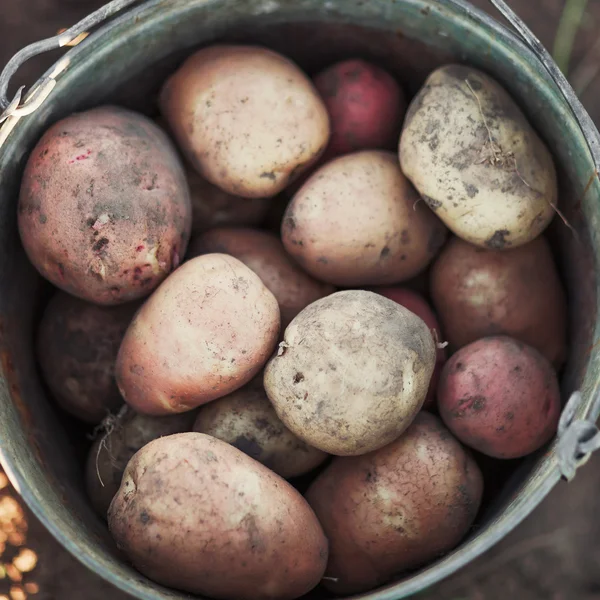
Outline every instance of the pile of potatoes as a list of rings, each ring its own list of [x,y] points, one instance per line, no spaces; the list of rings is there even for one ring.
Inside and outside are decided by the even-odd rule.
[[[319,585],[341,595],[365,592],[431,562],[457,546],[476,522],[482,499],[484,476],[478,464],[522,457],[543,447],[555,435],[561,406],[557,374],[566,358],[566,301],[548,240],[542,235],[557,209],[557,179],[551,155],[508,93],[488,75],[464,65],[446,65],[431,73],[408,107],[403,90],[390,73],[360,58],[339,62],[310,78],[285,56],[257,46],[215,45],[192,54],[164,84],[155,120],[117,106],[102,106],[64,118],[48,129],[28,158],[18,204],[18,223],[23,246],[36,269],[58,289],[45,310],[37,336],[38,360],[45,382],[60,407],[95,429],[96,438],[89,451],[85,479],[90,502],[107,523],[118,547],[138,570],[156,582],[188,593],[232,600],[295,599]]]

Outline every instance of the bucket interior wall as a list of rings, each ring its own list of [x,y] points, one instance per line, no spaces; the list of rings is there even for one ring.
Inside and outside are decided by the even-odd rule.
[[[16,226],[16,208],[21,172],[33,146],[47,127],[71,112],[110,102],[157,116],[156,95],[164,79],[193,49],[216,40],[261,43],[286,53],[310,73],[339,59],[358,56],[373,60],[393,72],[411,97],[432,69],[447,62],[464,62],[485,70],[501,81],[514,95],[554,154],[561,180],[560,205],[576,235],[556,218],[551,232],[570,301],[570,358],[563,376],[563,394],[579,388],[589,398],[598,388],[597,313],[597,241],[600,189],[582,136],[555,87],[534,60],[515,40],[451,2],[386,0],[279,0],[170,0],[146,3],[101,29],[68,53],[70,63],[50,97],[36,112],[19,122],[0,152],[0,366],[4,379],[0,383],[0,444],[3,461],[30,506],[55,535],[81,560],[131,593],[143,598],[181,598],[187,596],[155,586],[120,560],[104,524],[88,506],[82,484],[82,464],[73,448],[73,423],[59,415],[45,393],[36,370],[33,333],[47,289],[24,257]],[[550,468],[551,449],[521,462],[510,478],[492,476],[491,486],[499,495],[485,507],[469,537],[455,552],[415,573],[407,574],[396,587],[386,586],[371,598],[399,598],[419,590],[475,557],[488,546],[490,536],[501,537],[512,527],[511,511],[522,510],[534,490],[542,488]],[[317,590],[310,598],[328,598],[327,593]]]

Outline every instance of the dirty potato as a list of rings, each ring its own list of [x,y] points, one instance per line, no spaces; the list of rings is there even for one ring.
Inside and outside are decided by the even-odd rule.
[[[218,252],[233,256],[242,262],[256,273],[279,302],[283,329],[301,310],[314,301],[334,292],[333,286],[317,281],[301,270],[288,255],[278,237],[267,232],[245,228],[217,228],[194,238],[190,244],[189,256],[194,257],[202,254]]]
[[[193,594],[228,600],[293,600],[308,592],[320,582],[327,563],[328,544],[321,527],[309,505],[293,487],[271,471],[227,443],[199,433],[184,433],[158,439],[143,447],[128,464],[120,489],[109,510],[109,528],[116,542],[137,569],[158,583]]]
[[[262,379],[257,382],[253,382],[229,395],[200,407],[193,429],[198,432],[213,436],[230,444],[269,468],[282,477],[287,478],[299,476],[312,470],[321,464],[327,458],[327,454],[308,445],[292,433],[279,419],[264,390]]]
[[[29,156],[22,181],[18,206],[18,224],[22,242],[30,260],[43,276],[68,293],[98,304],[109,305],[122,303],[146,296],[178,265],[186,250],[191,228],[191,206],[185,174],[176,151],[165,133],[149,119],[126,109],[110,106],[104,106],[74,114],[56,123],[43,136]]]
[[[561,409],[560,391],[556,374],[548,360],[532,347],[506,336],[495,336],[478,340],[456,352],[446,364],[442,372],[438,389],[438,404],[440,415],[450,430],[465,444],[491,457],[505,459],[522,457],[535,451],[551,439],[556,431]]]
[[[36,344],[37,356],[43,377],[57,403],[67,412],[88,423],[97,424],[111,412],[117,410],[124,402],[118,390],[114,376],[115,364],[119,347],[126,330],[139,304],[135,303],[112,307],[96,306],[60,291],[52,297],[45,310],[39,327]]]
[[[400,141],[400,161],[402,169],[428,204],[456,235],[478,246],[493,249],[517,247],[537,237],[551,221],[557,201],[557,179],[551,155],[514,101],[498,83],[485,74],[470,67],[459,65],[448,65],[433,72],[412,102],[407,113]]]
[[[321,523],[330,543],[330,556],[323,584],[336,594],[347,595],[359,593],[383,584],[405,571],[419,567],[453,549],[465,535],[473,523],[481,502],[483,487],[482,475],[476,463],[436,417],[425,412],[419,414],[409,428],[398,440],[379,450],[359,457],[337,457],[318,477],[306,493],[306,497]]]
[[[566,357],[567,331],[567,311],[565,294],[547,240],[541,236],[531,242],[517,248],[501,251],[479,248],[456,238],[451,239],[435,262],[430,273],[431,295],[450,345],[456,350],[485,336],[504,334],[520,340],[536,348],[559,369]]]
[[[418,195],[399,169],[396,155],[380,151],[362,151],[337,158],[317,170],[300,189],[288,205],[282,224],[282,239],[286,249],[306,271],[318,279],[340,286],[358,286],[392,284],[407,280],[422,271],[436,254],[445,240],[446,229],[440,220],[419,199]]]
[[[400,305],[375,293],[364,291],[343,291],[314,302],[297,316],[287,328],[277,353],[266,366],[264,378],[265,389],[279,417],[289,429],[308,444],[334,455],[358,455],[377,449],[391,442],[403,433],[423,405],[436,361],[436,350],[430,330],[420,318]]]
[[[216,45],[200,50],[192,55],[166,83],[160,95],[161,111],[182,150],[201,175],[228,193],[249,198],[272,197],[316,161],[325,148],[329,138],[329,120],[325,106],[311,82],[292,61],[273,51],[258,46]]]
[[[139,414],[126,405],[115,415],[105,419],[102,430],[89,451],[85,473],[86,490],[91,503],[100,516],[106,519],[108,509],[113,498],[119,489],[124,471],[129,461],[137,451],[153,440],[166,435],[191,431],[196,413],[190,412],[182,414],[155,417]]]
[[[247,383],[259,372],[274,349],[279,334],[280,318],[277,301],[255,273],[235,258],[221,254],[208,254],[187,261],[168,278],[144,304],[127,330],[118,353],[116,368],[117,383],[126,402],[140,413],[160,415],[187,411],[231,392]]]

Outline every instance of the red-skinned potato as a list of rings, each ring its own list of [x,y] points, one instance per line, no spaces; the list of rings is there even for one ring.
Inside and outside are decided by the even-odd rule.
[[[266,198],[243,198],[228,193],[207,181],[192,169],[188,169],[186,173],[190,189],[193,219],[192,224],[192,233],[197,234],[207,231],[215,227],[232,226],[259,226],[266,217],[271,205],[271,200]]]
[[[426,268],[445,240],[446,228],[419,198],[416,192],[400,170],[396,154],[379,151],[362,151],[337,158],[317,170],[296,194],[288,206],[282,224],[282,240],[286,249],[306,271],[318,279],[337,285],[349,287],[398,283],[413,277]]]
[[[43,377],[57,403],[66,411],[85,422],[97,424],[111,412],[117,410],[123,403],[114,378],[115,360],[122,339],[139,303],[108,307],[94,305],[59,291],[51,299],[45,310],[39,327],[36,346],[38,359]]]
[[[306,493],[306,498],[320,521],[330,544],[329,560],[323,585],[336,594],[349,595],[372,589],[407,570],[419,567],[453,549],[465,535],[476,517],[482,497],[483,479],[477,464],[437,418],[423,411],[399,439],[379,450],[362,456],[334,458],[332,462],[317,478]]]
[[[334,292],[333,286],[317,281],[305,273],[290,259],[279,238],[269,232],[244,228],[217,228],[194,238],[190,244],[189,255],[191,257],[217,252],[234,256],[257,274],[268,289],[273,293],[279,304],[281,315],[282,330],[304,308],[316,300]]]
[[[550,440],[556,431],[561,409],[560,392],[556,375],[549,361],[533,348],[506,336],[499,336],[481,339],[457,351],[444,366],[438,388],[438,403],[440,415],[450,430],[465,444],[488,456],[505,459],[522,457],[533,452]]]
[[[392,150],[397,146],[406,105],[403,93],[398,84],[389,73],[377,66],[361,59],[350,59],[332,65],[315,76],[314,83],[325,103],[330,117],[331,127],[330,141],[325,153],[326,158],[330,158],[355,151],[369,149]]]
[[[191,228],[191,205],[184,171],[174,147],[161,129],[144,116],[122,108],[104,106],[66,117],[48,129],[31,153],[24,172],[18,206],[18,223],[22,242],[31,261],[42,275],[64,291],[92,302],[107,305],[122,303],[146,296],[178,265],[186,250]]]
[[[160,97],[161,111],[182,150],[196,170],[212,183],[229,193],[248,198],[272,197],[316,161],[325,148],[330,134],[327,110],[312,83],[292,61],[273,51],[257,46],[215,45],[200,50],[187,59],[165,84]]]
[[[495,335],[508,335],[534,347],[550,360],[557,369],[561,366],[566,356],[566,328],[567,314],[565,294],[561,284],[548,242],[543,236],[518,248],[500,251],[482,249],[454,237],[448,243],[432,267],[430,277],[432,298],[446,337],[452,348],[458,349],[483,337]]]
[[[429,328],[432,333],[436,345],[444,342],[443,337],[438,320],[436,316],[426,300],[418,293],[410,289],[403,287],[398,286],[394,287],[388,287],[374,288],[373,291],[390,299],[405,307],[422,319]],[[423,405],[424,408],[432,408],[435,404],[437,387],[442,368],[447,359],[447,353],[445,347],[437,346],[437,355],[435,368],[429,386],[427,396]]]
[[[286,329],[278,351],[265,367],[264,382],[265,390],[279,417],[290,430],[310,445],[334,455],[360,455],[379,448],[391,442],[403,433],[422,407],[435,364],[436,350],[430,331],[421,319],[400,305],[380,295],[368,291],[350,290],[335,293],[311,304],[300,313]]]
[[[126,402],[142,414],[161,415],[187,411],[231,392],[247,383],[258,373],[274,349],[279,334],[280,318],[277,301],[255,273],[235,258],[221,254],[207,254],[187,261],[168,278],[144,304],[127,330],[119,351],[116,367],[117,384]]]
[[[320,582],[327,563],[328,544],[321,527],[309,505],[294,488],[267,468],[228,444],[200,433],[184,433],[158,439],[143,447],[128,464],[120,489],[109,509],[109,528],[116,542],[137,569],[160,584],[207,597],[229,600],[292,600],[305,594]]]
[[[158,417],[142,415],[125,405],[116,416],[109,416],[103,424],[105,432],[100,434],[90,449],[86,465],[85,476],[86,490],[91,503],[100,516],[106,519],[108,509],[120,486],[124,471],[129,461],[137,451],[153,440],[163,436],[184,432],[191,431],[196,413],[194,412]]]
[[[286,479],[299,476],[309,472],[325,461],[328,454],[308,445],[287,429],[278,417],[266,394],[260,377],[233,393],[209,403],[200,408],[192,430],[213,436],[232,445]]]

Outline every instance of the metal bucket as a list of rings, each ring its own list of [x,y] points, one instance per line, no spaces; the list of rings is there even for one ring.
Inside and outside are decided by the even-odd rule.
[[[39,82],[21,105],[17,99],[8,108],[0,134],[0,456],[6,472],[31,509],[64,546],[93,571],[135,597],[147,599],[188,598],[183,594],[156,585],[128,566],[115,549],[105,526],[87,504],[82,485],[82,465],[72,447],[74,429],[52,409],[37,373],[31,341],[45,287],[23,254],[16,227],[16,205],[21,173],[30,151],[47,126],[72,112],[110,101],[154,114],[156,93],[165,77],[194,48],[218,39],[264,43],[291,56],[310,73],[333,60],[358,55],[376,61],[394,72],[412,93],[435,66],[452,61],[467,62],[492,74],[510,90],[552,150],[560,170],[562,211],[573,231],[556,218],[552,231],[570,302],[570,357],[562,379],[565,400],[576,390],[560,428],[558,439],[547,449],[523,461],[486,505],[471,533],[456,550],[425,567],[375,591],[357,597],[381,600],[403,598],[426,588],[473,560],[503,537],[537,506],[564,474],[570,476],[598,441],[593,423],[597,417],[600,367],[598,304],[600,185],[597,175],[600,136],[549,58],[501,1],[494,0],[528,40],[525,45],[517,35],[461,0],[152,0],[140,4],[126,0],[118,0],[59,37],[30,48],[12,60],[0,81],[0,103],[10,74],[27,56],[71,42],[77,34],[104,21],[92,34],[67,53]],[[122,6],[134,4],[135,8],[115,15]],[[327,598],[326,592],[316,591],[310,597]]]

